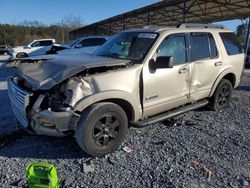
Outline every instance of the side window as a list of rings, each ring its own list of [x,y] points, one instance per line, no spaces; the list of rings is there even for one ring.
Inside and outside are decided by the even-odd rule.
[[[32,42],[31,47],[39,47],[40,46],[40,42],[38,41],[37,41],[33,43]]]
[[[81,42],[81,46],[84,47],[96,46],[100,46],[106,42],[106,39],[102,38],[88,38],[90,39],[86,39]]]
[[[220,35],[225,47],[228,54],[229,55],[234,55],[242,53],[242,48],[240,43],[237,38],[234,34],[235,33],[225,32],[224,33],[220,33]]]
[[[97,38],[99,39],[95,39],[93,47],[94,46],[100,46],[104,44],[107,40],[104,38]]]
[[[40,41],[40,46],[48,46],[52,45],[52,41],[50,40],[46,41]]]
[[[186,46],[185,35],[183,34],[178,34],[176,35],[172,35],[163,40],[163,41],[157,51],[157,57],[164,56],[172,56],[173,58],[173,63],[176,64],[182,64],[186,62]]]
[[[190,59],[192,61],[194,61],[207,58],[210,58],[209,42],[208,40],[207,33],[191,33],[190,36],[190,46],[191,44]]]
[[[209,33],[208,35],[209,39],[210,47],[210,54],[211,58],[215,58],[218,57],[218,52],[215,41],[213,35]]]

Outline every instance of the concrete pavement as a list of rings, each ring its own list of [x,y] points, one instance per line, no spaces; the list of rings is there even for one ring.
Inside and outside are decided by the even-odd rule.
[[[15,69],[7,68],[3,65],[6,63],[1,61],[0,64],[0,135],[7,134],[5,133],[11,132],[16,129],[17,129],[17,125],[13,114],[10,106],[10,102],[8,97],[7,88],[7,81],[8,77],[13,75],[15,73]]]

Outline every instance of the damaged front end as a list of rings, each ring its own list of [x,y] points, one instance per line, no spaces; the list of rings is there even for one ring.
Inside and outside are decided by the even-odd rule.
[[[58,85],[54,86],[51,90],[47,91],[31,91],[27,83],[26,83],[21,79],[17,77],[10,79],[8,83],[9,87],[9,96],[11,100],[11,105],[14,113],[17,118],[21,124],[25,127],[29,127],[33,130],[38,134],[59,137],[64,136],[71,132],[75,130],[76,124],[78,120],[80,115],[76,112],[74,110],[73,106],[81,99],[87,96],[92,94],[94,91],[92,82],[91,77],[86,77],[76,76],[69,79]]]
[[[94,93],[94,85],[91,75],[105,72],[109,70],[126,67],[131,64],[129,60],[122,60],[97,56],[92,55],[60,56],[53,56],[39,57],[19,59],[15,60],[12,65],[18,69],[18,75],[10,79],[8,83],[9,87],[9,96],[12,108],[15,115],[21,124],[25,127],[30,127],[38,134],[53,136],[63,136],[68,133],[75,130],[76,124],[81,112],[76,112],[74,109],[75,104],[80,100]]]

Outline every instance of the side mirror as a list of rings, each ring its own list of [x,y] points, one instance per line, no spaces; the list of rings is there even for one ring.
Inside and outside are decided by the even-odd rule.
[[[171,56],[172,57],[168,56],[161,56],[157,57],[156,61],[155,62],[152,58],[149,63],[150,68],[155,70],[158,69],[169,68],[173,68],[173,57]]]
[[[31,49],[31,47],[29,46],[24,46],[23,49]]]
[[[78,44],[74,47],[77,48],[81,48],[82,46],[82,44]]]

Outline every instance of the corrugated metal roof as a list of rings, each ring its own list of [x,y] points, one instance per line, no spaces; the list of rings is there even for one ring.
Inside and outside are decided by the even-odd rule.
[[[77,38],[83,35],[99,35],[103,34],[107,35],[111,35],[123,30],[127,29],[136,28],[141,28],[148,25],[162,26],[166,26],[177,25],[184,22],[195,23],[209,23],[233,19],[242,19],[250,16],[250,0],[165,0],[160,2],[141,8],[128,12],[91,24],[86,26],[70,32],[71,39]]]

